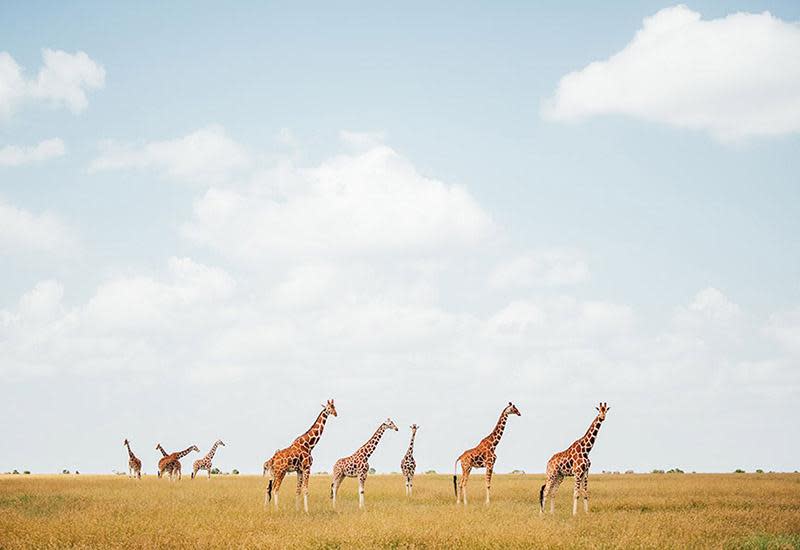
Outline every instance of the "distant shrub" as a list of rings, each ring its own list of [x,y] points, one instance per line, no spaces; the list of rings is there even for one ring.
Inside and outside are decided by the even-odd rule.
[[[217,475],[221,474],[221,472],[218,468],[214,467],[213,469],[212,467],[211,474],[213,474]]]
[[[240,472],[236,469],[233,469],[231,473],[234,475],[239,475]]]
[[[80,473],[80,472],[76,470],[75,473],[75,475],[79,475]]]
[[[667,473],[672,474],[683,474],[684,472],[684,471],[678,468],[673,468],[669,470],[668,469]]]
[[[369,474],[375,474],[376,472],[375,468],[370,467],[368,471]]]
[[[763,469],[757,469],[756,468],[755,473],[759,474],[763,474],[764,473]]]
[[[735,473],[740,474],[746,473],[745,470],[741,469],[737,469],[733,472]]]
[[[424,472],[426,473],[424,474],[430,474],[434,475],[438,473],[434,470],[428,470]]]
[[[650,473],[655,474],[663,474],[665,473],[664,470],[659,469],[655,469]]]
[[[30,475],[32,473],[28,470],[26,470],[22,472],[24,473],[22,474],[26,475]]]
[[[12,471],[12,475],[19,475],[19,471],[15,469]]]
[[[627,470],[626,469],[625,474],[633,474],[636,473],[632,470]]]
[[[62,474],[70,474],[70,471],[66,469],[63,469],[62,472]]]
[[[513,470],[512,469],[511,474],[518,475],[523,475],[526,473],[522,470]]]

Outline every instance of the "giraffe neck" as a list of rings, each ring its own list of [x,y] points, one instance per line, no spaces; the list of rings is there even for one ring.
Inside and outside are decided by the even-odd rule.
[[[135,458],[135,456],[133,452],[131,451],[130,446],[128,442],[125,443],[129,454],[129,458]]]
[[[180,459],[189,454],[193,449],[193,447],[189,447],[183,451],[176,453],[176,459]]]
[[[413,455],[413,451],[415,436],[415,432],[412,432],[412,433],[408,449],[406,455],[407,456],[411,456]]]
[[[163,457],[165,457],[169,455],[163,448],[160,444],[157,447],[160,452],[161,452]]]
[[[211,460],[214,456],[217,449],[219,445],[219,442],[215,442],[211,449],[210,450],[204,458],[208,460]]]
[[[583,437],[578,441],[582,443],[586,453],[588,453],[592,448],[602,423],[602,421],[598,415],[592,422]]]
[[[360,447],[358,453],[362,454],[365,459],[370,457],[374,451],[377,445],[383,434],[387,428],[386,424],[382,424],[376,431],[373,435],[365,444]]]
[[[297,439],[307,441],[309,453],[319,441],[324,429],[328,414],[327,410],[323,409],[320,413],[312,426],[302,435]]]
[[[508,414],[505,409],[501,414],[495,427],[491,434],[489,435],[491,447],[493,450],[497,446],[502,436],[507,422]]]

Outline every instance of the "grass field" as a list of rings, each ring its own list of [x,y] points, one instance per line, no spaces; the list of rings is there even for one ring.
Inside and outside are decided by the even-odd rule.
[[[0,476],[0,548],[54,548],[77,547],[110,548],[232,547],[319,548],[376,547],[406,548],[478,547],[493,548],[551,547],[633,547],[800,548],[800,474],[705,475],[701,474],[660,474],[651,475],[594,475],[590,479],[592,513],[571,517],[571,488],[566,480],[558,497],[556,515],[540,518],[535,497],[543,477],[535,475],[496,475],[493,484],[493,503],[487,508],[482,505],[483,483],[475,475],[470,483],[470,509],[455,508],[451,476],[418,475],[413,499],[405,500],[402,478],[394,475],[372,475],[367,482],[365,513],[357,509],[356,483],[351,479],[343,483],[338,511],[330,510],[328,476],[313,476],[310,485],[310,515],[295,511],[293,478],[281,489],[281,510],[276,512],[263,509],[264,480],[254,476],[228,476],[171,483],[148,475],[140,482],[117,476]]]

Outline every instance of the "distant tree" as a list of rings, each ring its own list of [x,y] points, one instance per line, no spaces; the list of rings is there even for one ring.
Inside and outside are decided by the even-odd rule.
[[[70,471],[66,469],[63,469],[62,472],[62,474],[70,474]]]
[[[526,473],[522,470],[516,470],[516,469],[511,471],[511,474],[516,475],[523,475]]]
[[[764,473],[763,469],[757,469],[756,468],[755,473],[759,474],[763,474]]]
[[[19,475],[19,471],[15,469],[12,471],[12,475]]]
[[[633,474],[635,473],[634,470],[627,470],[626,469],[625,474]]]
[[[28,470],[26,470],[22,473],[25,475],[29,475],[32,473]]]
[[[81,474],[80,473],[80,472],[76,470],[75,473],[77,475]]]
[[[667,473],[674,474],[683,474],[684,472],[684,471],[678,468],[673,468],[669,470],[668,469]]]
[[[231,473],[234,475],[239,475],[240,472],[236,469],[233,469]]]
[[[370,467],[368,471],[369,474],[376,474],[376,472],[375,468]]]
[[[215,474],[217,475],[221,474],[221,472],[217,467],[213,467],[211,471],[211,474]]]
[[[745,470],[741,469],[737,469],[733,472],[735,473],[740,474],[746,473]]]
[[[315,475],[325,476],[329,475],[327,471],[317,471]]]
[[[426,474],[434,475],[438,473],[434,470],[429,470],[425,471],[425,475]]]
[[[655,474],[663,474],[665,473],[664,470],[659,469],[655,469],[650,473]]]

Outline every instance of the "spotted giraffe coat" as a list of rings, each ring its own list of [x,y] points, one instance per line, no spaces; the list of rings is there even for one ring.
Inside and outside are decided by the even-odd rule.
[[[128,466],[129,470],[129,477],[135,477],[141,480],[141,470],[142,464],[140,459],[138,459],[132,451],[129,442],[126,438],[123,445],[127,447],[129,458]]]
[[[339,459],[334,465],[333,470],[333,480],[331,486],[331,497],[335,506],[336,498],[339,486],[345,477],[357,477],[359,481],[359,506],[363,508],[364,502],[364,486],[369,470],[369,464],[368,460],[375,450],[382,436],[387,429],[398,431],[397,427],[391,419],[387,418],[378,428],[371,438],[352,454],[350,456]]]
[[[210,480],[212,467],[212,460],[219,446],[226,446],[222,440],[217,440],[207,454],[202,458],[194,461],[192,474],[190,475],[193,480],[199,470],[206,470]]]
[[[453,478],[454,489],[457,504],[462,496],[466,505],[466,486],[472,468],[486,468],[485,478],[486,490],[486,503],[489,504],[489,499],[493,469],[496,459],[496,448],[502,437],[509,415],[522,416],[516,406],[509,402],[507,406],[503,409],[495,427],[489,435],[482,439],[476,447],[464,451],[455,462],[455,472]],[[459,484],[457,478],[457,469],[459,462],[462,467],[462,478]]]
[[[180,452],[175,452],[163,457],[159,461],[159,471],[158,476],[162,477],[163,473],[169,470],[170,476],[170,480],[172,480],[175,473],[177,473],[179,481],[181,477],[180,468],[180,459],[182,458],[191,452],[199,452],[199,448],[195,445],[194,445]]]
[[[540,487],[540,513],[543,512],[546,499],[551,497],[551,511],[553,510],[556,492],[564,477],[575,476],[575,485],[573,493],[573,514],[577,513],[577,501],[579,494],[583,494],[585,509],[588,513],[588,476],[590,465],[589,454],[595,442],[600,428],[610,407],[602,401],[597,408],[598,413],[583,436],[574,442],[565,450],[554,454],[547,463],[545,484]]]
[[[416,464],[413,453],[415,437],[418,427],[415,423],[414,425],[411,425],[411,437],[408,449],[406,453],[401,461],[400,466],[402,474],[405,480],[406,494],[410,496],[413,485],[413,479],[415,474]]]

